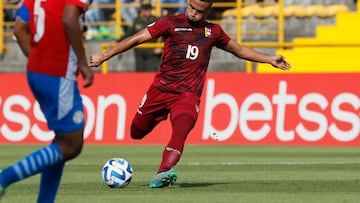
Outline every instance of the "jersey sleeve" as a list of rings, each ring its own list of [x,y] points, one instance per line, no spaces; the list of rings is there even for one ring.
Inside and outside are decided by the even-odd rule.
[[[217,39],[216,43],[216,47],[220,48],[226,46],[231,39],[224,31],[221,27],[222,26],[217,25],[218,36]]]
[[[66,3],[64,4],[70,4],[75,5],[85,11],[86,8],[90,1],[91,0],[67,0],[65,1]]]
[[[152,37],[156,39],[163,35],[164,35],[170,30],[169,27],[169,23],[167,19],[168,18],[163,18],[156,21],[155,22],[148,25],[147,28],[150,33]]]
[[[22,4],[18,10],[17,11],[17,17],[21,19],[27,23],[29,23],[29,11],[27,7],[26,8],[25,4]]]

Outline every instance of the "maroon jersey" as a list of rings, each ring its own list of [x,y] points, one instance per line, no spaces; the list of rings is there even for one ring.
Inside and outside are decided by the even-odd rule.
[[[192,92],[200,97],[204,84],[204,83],[212,48],[213,46],[222,47],[226,45],[230,41],[230,37],[226,35],[222,28],[218,25],[207,22],[195,23],[188,20],[184,14],[174,16],[170,16],[159,20],[147,27],[153,38],[163,37],[164,41],[164,51],[162,57],[162,64],[155,77],[153,85],[162,91],[168,91],[177,93]]]

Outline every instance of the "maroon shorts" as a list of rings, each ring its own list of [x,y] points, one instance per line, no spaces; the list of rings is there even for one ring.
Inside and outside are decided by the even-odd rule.
[[[193,117],[196,122],[200,108],[199,110],[200,97],[192,93],[187,92],[183,93],[179,93],[163,92],[159,90],[155,86],[150,86],[147,92],[144,96],[135,116],[133,123],[136,127],[145,131],[151,130],[160,122],[167,119],[169,112],[171,121],[178,115],[183,114],[187,114]]]

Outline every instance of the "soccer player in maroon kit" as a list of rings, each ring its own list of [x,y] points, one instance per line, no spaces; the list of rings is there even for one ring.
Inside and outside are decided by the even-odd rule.
[[[120,42],[114,47],[103,54],[93,54],[90,58],[90,66],[98,66],[115,55],[155,38],[164,37],[164,48],[161,65],[152,83],[144,97],[141,104],[138,109],[131,126],[131,137],[134,139],[142,139],[160,122],[167,119],[169,114],[172,126],[172,134],[169,142],[163,151],[162,160],[156,176],[150,183],[150,188],[160,188],[175,183],[177,177],[174,171],[176,166],[182,154],[186,138],[189,133],[194,126],[198,116],[200,99],[204,83],[212,48],[214,46],[218,47],[233,54],[238,57],[247,60],[263,63],[270,63],[273,67],[285,70],[290,69],[290,65],[281,55],[275,56],[257,52],[255,50],[240,45],[229,37],[219,25],[207,22],[205,19],[211,8],[213,0],[189,0],[187,6],[185,13],[160,19],[149,25],[144,29]]]

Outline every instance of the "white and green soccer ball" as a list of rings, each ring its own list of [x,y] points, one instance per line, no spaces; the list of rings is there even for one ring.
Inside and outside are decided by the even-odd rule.
[[[112,158],[107,161],[104,165],[102,169],[102,178],[105,184],[109,186],[111,188],[123,188],[127,186],[131,181],[133,174],[133,170],[131,164],[126,160],[122,158]]]

